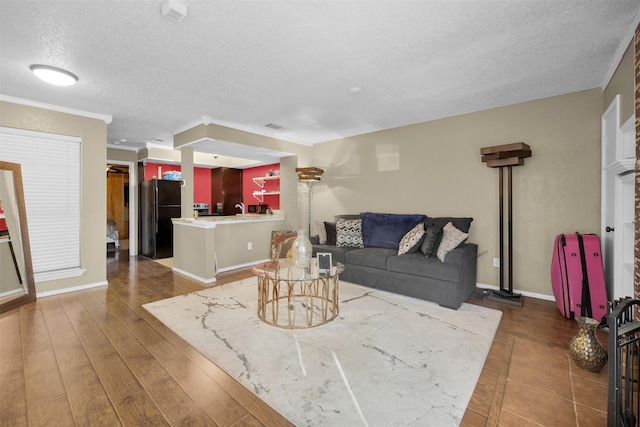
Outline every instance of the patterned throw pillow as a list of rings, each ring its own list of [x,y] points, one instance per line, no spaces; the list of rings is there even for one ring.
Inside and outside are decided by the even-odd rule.
[[[399,243],[398,255],[401,255],[415,252],[420,246],[424,237],[425,233],[424,224],[421,222],[403,236]]]
[[[362,236],[362,223],[361,219],[357,219],[349,220],[339,219],[336,224],[336,247],[355,247],[360,248],[364,247]]]
[[[443,228],[443,236],[437,251],[437,256],[440,261],[444,262],[446,254],[457,247],[467,239],[469,235],[468,233],[465,233],[456,228],[450,221]]]

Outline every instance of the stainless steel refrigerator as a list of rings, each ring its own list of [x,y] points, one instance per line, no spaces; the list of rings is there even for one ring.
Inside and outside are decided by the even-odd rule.
[[[142,182],[140,192],[140,246],[142,255],[155,259],[173,257],[173,229],[171,218],[179,218],[181,214],[181,181],[174,181],[153,179]]]

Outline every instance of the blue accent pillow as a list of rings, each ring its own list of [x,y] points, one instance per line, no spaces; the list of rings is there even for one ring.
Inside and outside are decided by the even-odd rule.
[[[406,233],[412,229],[418,224],[425,220],[426,216],[418,214],[390,214],[365,212],[360,214],[362,221],[362,230],[363,242],[365,247],[374,247],[394,249],[398,249],[400,241]]]

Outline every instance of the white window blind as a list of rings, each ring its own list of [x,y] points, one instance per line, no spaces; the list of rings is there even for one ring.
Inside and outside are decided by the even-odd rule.
[[[36,132],[0,127],[0,160],[21,164],[26,209],[34,274],[37,281],[49,280],[77,275],[80,268],[80,195],[81,139],[77,137]]]

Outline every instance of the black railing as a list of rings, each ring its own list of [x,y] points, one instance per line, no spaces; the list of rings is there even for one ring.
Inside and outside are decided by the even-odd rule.
[[[607,316],[607,326],[609,330],[608,345],[608,427],[628,427],[640,425],[640,395],[638,387],[640,378],[640,321],[636,320],[635,312],[640,309],[640,300],[628,298],[614,303],[613,309]]]

